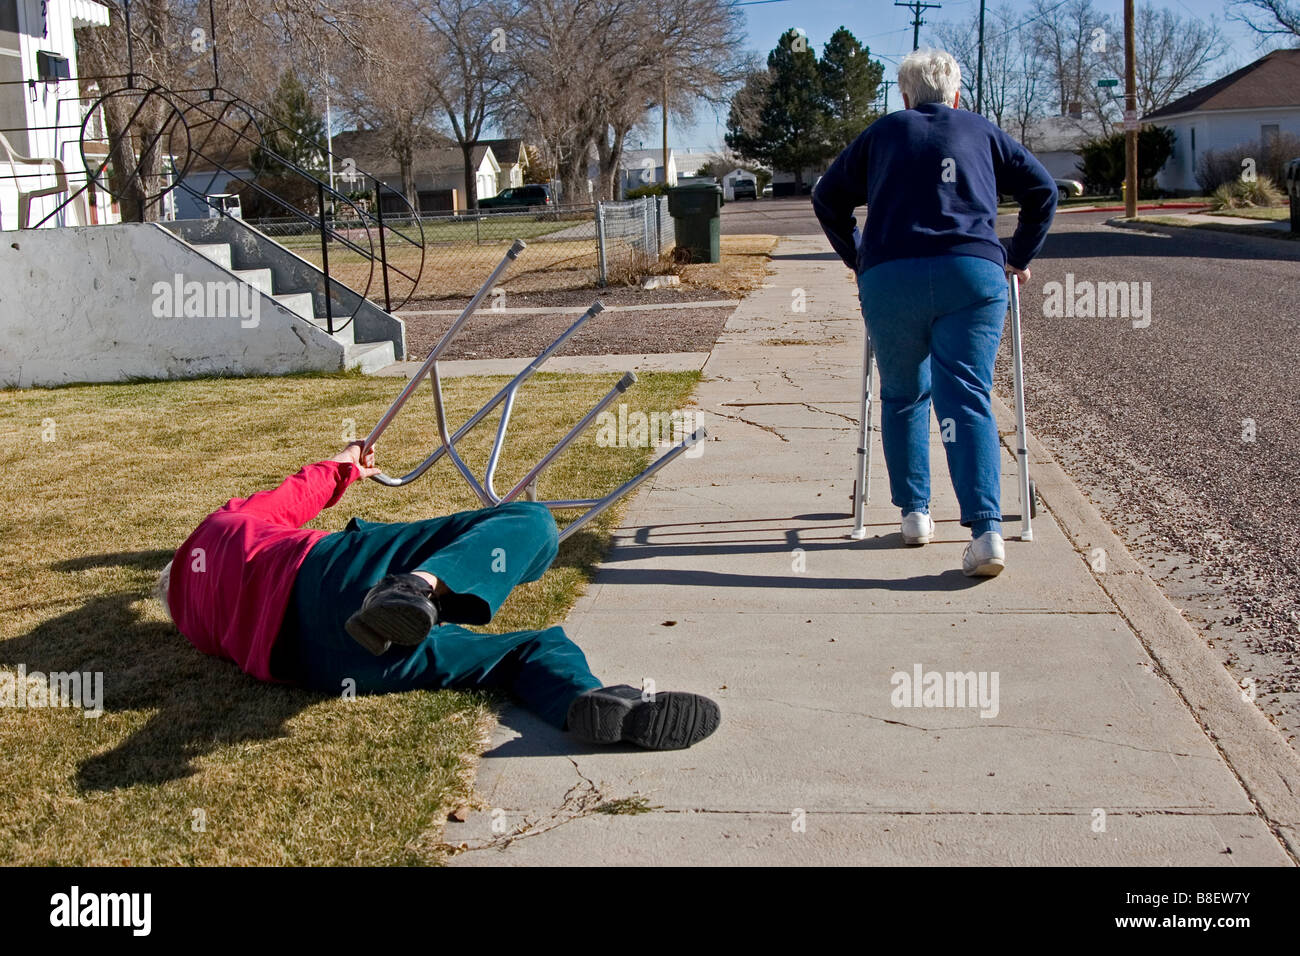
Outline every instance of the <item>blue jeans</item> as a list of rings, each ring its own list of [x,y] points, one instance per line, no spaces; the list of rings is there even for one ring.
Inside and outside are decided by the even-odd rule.
[[[894,505],[904,513],[928,510],[930,501],[929,442],[930,405],[933,401],[963,524],[1001,520],[1001,458],[998,433],[991,407],[993,370],[1007,311],[1008,288],[1004,269],[990,260],[972,256],[939,256],[891,260],[878,264],[858,277],[860,301],[879,370],[882,442]]]

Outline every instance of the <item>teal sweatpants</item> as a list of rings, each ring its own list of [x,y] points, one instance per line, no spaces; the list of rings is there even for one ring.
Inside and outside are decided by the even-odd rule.
[[[320,691],[339,693],[354,680],[356,693],[398,692],[416,689],[489,688],[507,691],[549,723],[563,729],[569,705],[580,693],[602,686],[589,669],[584,653],[559,628],[487,635],[462,626],[487,624],[517,583],[539,579],[554,559],[558,548],[556,524],[546,506],[530,502],[514,502],[493,508],[407,523],[376,523],[353,518],[344,530],[321,539],[311,548],[296,577],[291,599],[272,659],[274,676]],[[343,624],[360,606],[368,590],[388,574],[415,571],[431,572],[453,592],[442,599],[444,620],[415,648],[394,646],[380,656],[372,655],[348,635]]]

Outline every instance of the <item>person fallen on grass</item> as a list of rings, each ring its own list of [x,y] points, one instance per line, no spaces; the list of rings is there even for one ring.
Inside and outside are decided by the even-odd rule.
[[[905,109],[879,118],[836,158],[813,191],[813,208],[834,249],[856,275],[861,307],[880,372],[881,433],[893,504],[902,511],[902,538],[907,545],[927,545],[935,532],[930,510],[929,427],[931,401],[943,429],[944,447],[963,525],[971,528],[972,540],[963,554],[962,570],[969,576],[994,576],[1006,566],[1001,530],[1001,454],[991,398],[994,365],[1007,309],[1007,274],[1029,280],[1029,263],[1042,247],[1055,212],[1058,194],[1053,178],[1029,151],[979,114],[959,109],[960,69],[950,53],[924,49],[904,57],[897,72]],[[1010,194],[1020,203],[1019,222],[1006,250],[995,231],[999,194]],[[853,212],[865,202],[869,211],[860,233]]]
[[[324,692],[384,693],[423,689],[500,689],[510,692],[541,718],[589,743],[629,743],[652,749],[681,749],[708,737],[721,721],[717,703],[703,696],[679,692],[645,693],[629,685],[605,686],[593,675],[581,649],[558,627],[501,634],[473,632],[464,625],[486,625],[518,583],[539,580],[557,554],[558,530],[549,509],[537,502],[515,501],[492,508],[409,522],[381,523],[352,518],[343,531],[331,533],[301,527],[336,502],[357,479],[377,475],[373,448],[362,457],[362,443],[356,441],[331,459],[307,465],[273,489],[230,500],[198,525],[159,575],[156,595],[179,630],[199,651],[230,660],[258,680],[293,684]]]

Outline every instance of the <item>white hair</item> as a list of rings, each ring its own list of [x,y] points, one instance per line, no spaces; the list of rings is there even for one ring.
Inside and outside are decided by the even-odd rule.
[[[169,620],[173,620],[168,601],[170,576],[173,563],[170,559],[160,572],[153,588],[153,596],[161,605]]]
[[[933,49],[922,49],[913,52],[904,57],[899,66],[897,76],[898,87],[912,108],[927,103],[939,103],[951,105],[960,88],[961,76],[960,68],[954,57],[945,51]]]

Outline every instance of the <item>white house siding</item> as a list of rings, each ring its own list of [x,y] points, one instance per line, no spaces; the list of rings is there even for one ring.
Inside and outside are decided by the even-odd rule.
[[[1081,153],[1068,151],[1034,152],[1034,154],[1053,178],[1060,179],[1079,179],[1082,175],[1078,168],[1081,158]]]
[[[89,0],[0,0],[4,5],[16,4],[18,50],[22,80],[37,79],[37,52],[46,52],[67,58],[72,80],[55,83],[36,82],[34,99],[28,86],[19,87],[26,132],[10,130],[4,133],[16,152],[31,157],[60,159],[64,164],[70,185],[74,190],[85,183],[85,172],[80,157],[80,128],[83,117],[76,79],[78,74],[73,25],[107,24],[109,15],[107,7]],[[17,186],[8,163],[0,159],[0,221],[4,230],[17,229]],[[64,200],[65,196],[50,196],[33,201],[32,222],[38,221]],[[79,224],[70,205],[49,222],[48,226]],[[24,190],[55,183],[52,170],[39,179],[23,178]],[[0,93],[12,107],[13,86],[0,87]],[[104,196],[98,221],[105,221],[108,201]],[[40,173],[40,167],[21,167],[19,174]],[[0,54],[9,58],[11,50]]]
[[[1257,109],[1200,111],[1154,120],[1155,125],[1174,129],[1176,136],[1173,154],[1157,175],[1157,184],[1160,188],[1173,191],[1199,191],[1195,170],[1197,159],[1208,150],[1221,150],[1260,140],[1263,125],[1277,125],[1280,133],[1300,136],[1300,107],[1275,107]],[[1192,132],[1195,128],[1195,148],[1192,147]]]

